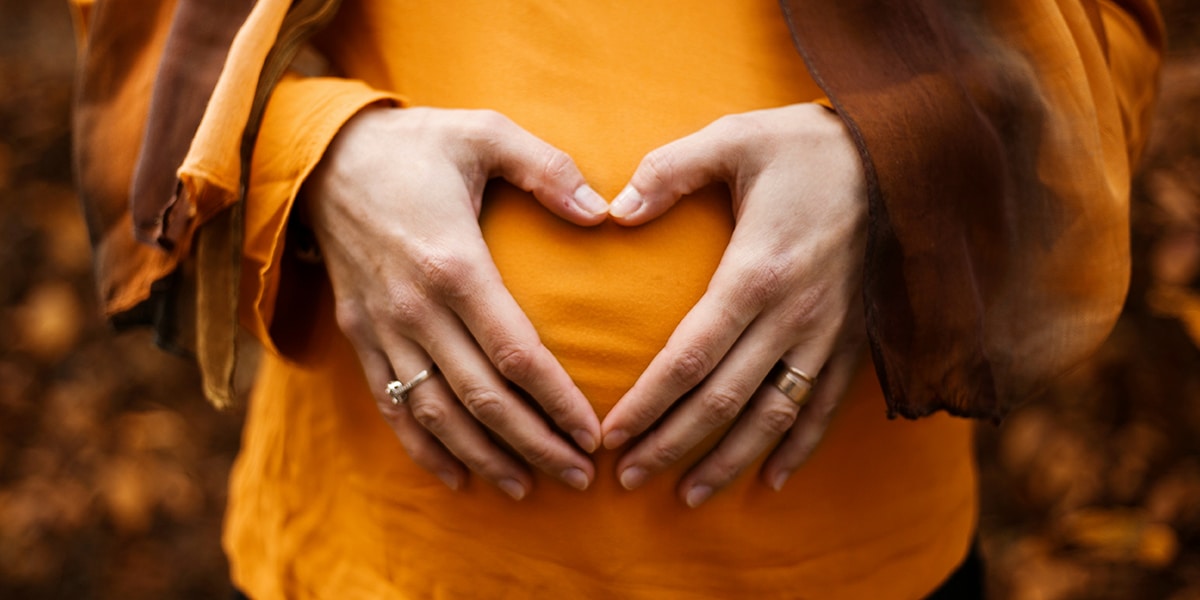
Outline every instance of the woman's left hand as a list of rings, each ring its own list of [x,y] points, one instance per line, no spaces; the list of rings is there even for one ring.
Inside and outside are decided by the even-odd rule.
[[[857,150],[841,118],[817,104],[802,104],[723,117],[700,131],[650,152],[610,208],[610,216],[621,225],[637,226],[664,214],[680,197],[713,182],[726,182],[732,193],[736,228],[705,294],[679,324],[664,348],[602,422],[603,444],[611,449],[642,433],[646,434],[617,461],[621,485],[631,490],[684,457],[687,452],[719,428],[733,424],[721,441],[680,480],[679,495],[695,508],[736,477],[772,446],[778,445],[761,470],[763,481],[777,490],[814,449],[855,374],[865,338],[860,289],[866,237],[867,207],[864,174]],[[779,360],[819,378],[803,404],[795,402],[765,379]]]

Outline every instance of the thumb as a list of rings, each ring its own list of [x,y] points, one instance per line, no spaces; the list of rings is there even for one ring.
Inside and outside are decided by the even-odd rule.
[[[589,226],[603,222],[607,216],[608,203],[587,184],[582,174],[570,156],[535,136],[505,117],[500,117],[493,126],[481,157],[485,170],[491,175],[499,175],[511,183],[533,194],[543,206],[564,220],[578,225]]]
[[[692,192],[714,181],[730,181],[735,170],[733,137],[720,120],[698,132],[670,143],[652,151],[644,157],[627,185],[614,200],[609,209],[609,214],[613,220],[622,225],[632,226],[642,224],[661,216],[677,202],[681,196]]]

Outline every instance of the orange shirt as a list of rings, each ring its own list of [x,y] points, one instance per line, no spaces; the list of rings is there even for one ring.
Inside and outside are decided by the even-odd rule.
[[[233,478],[226,541],[236,582],[254,598],[514,597],[679,598],[715,597],[918,598],[935,588],[964,556],[977,517],[969,422],[939,416],[915,422],[890,421],[868,362],[817,453],[778,494],[749,474],[695,511],[682,504],[673,491],[683,465],[628,493],[615,481],[615,452],[597,452],[598,479],[583,494],[543,477],[526,500],[514,502],[478,479],[456,494],[413,464],[376,411],[352,350],[333,325],[330,290],[312,291],[316,313],[309,336],[284,359],[268,355],[252,400],[244,447]],[[610,199],[621,189],[645,153],[728,114],[801,102],[819,98],[774,2],[672,0],[642,3],[528,2],[519,10],[496,9],[494,3],[350,0],[319,44],[342,74],[419,106],[493,108],[571,155],[594,188]],[[704,290],[734,227],[727,190],[711,187],[684,199],[669,214],[648,226],[580,228],[560,221],[515,187],[494,184],[485,195],[481,227],[505,282],[554,353],[602,417],[635,380]],[[303,130],[327,132],[379,94],[341,80],[288,80],[277,93],[263,127],[251,196],[293,194],[313,152]]]

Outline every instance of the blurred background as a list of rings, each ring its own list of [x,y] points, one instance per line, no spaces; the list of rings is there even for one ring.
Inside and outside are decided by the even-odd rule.
[[[187,362],[156,350],[145,333],[114,335],[99,318],[90,271],[90,248],[71,182],[69,114],[75,47],[65,0],[0,0],[0,598],[229,598],[230,590],[219,542],[227,473],[238,445],[240,414],[212,411],[200,396],[196,372]],[[982,541],[992,599],[1134,599],[1200,600],[1200,8],[1191,0],[1161,0],[1171,40],[1153,138],[1135,185],[1133,212],[1135,270],[1126,312],[1103,350],[1045,396],[1014,414],[1000,427],[979,425],[978,443],[983,489]]]

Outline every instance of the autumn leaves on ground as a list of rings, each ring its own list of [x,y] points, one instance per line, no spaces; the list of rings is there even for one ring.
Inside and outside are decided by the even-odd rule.
[[[99,320],[90,273],[90,248],[71,183],[69,111],[74,50],[65,0],[0,0],[0,598],[227,598],[231,594],[218,541],[226,478],[237,444],[240,416],[212,411],[199,396],[197,376],[187,362],[154,349],[146,333],[115,335]],[[1200,13],[1185,0],[1162,0],[1173,42],[1153,139],[1137,183],[1133,207],[1135,272],[1126,312],[1109,342],[1095,358],[1037,401],[1017,412],[1000,428],[980,426],[979,445],[984,504],[980,535],[993,598],[1025,600],[1108,599],[1200,599]]]

